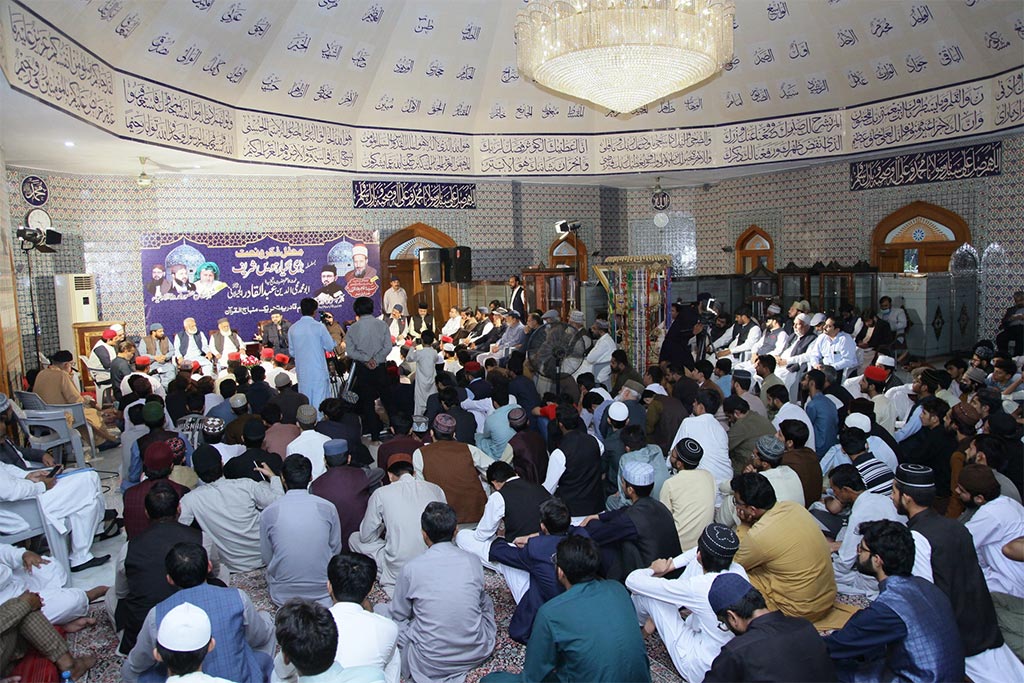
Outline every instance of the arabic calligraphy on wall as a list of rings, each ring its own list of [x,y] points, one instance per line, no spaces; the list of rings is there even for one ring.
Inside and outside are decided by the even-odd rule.
[[[370,209],[476,209],[476,185],[472,183],[443,183],[387,181],[352,181],[353,208]]]
[[[945,150],[922,152],[866,161],[850,163],[850,190],[853,191],[983,177],[1001,174],[1002,142],[997,141]]]

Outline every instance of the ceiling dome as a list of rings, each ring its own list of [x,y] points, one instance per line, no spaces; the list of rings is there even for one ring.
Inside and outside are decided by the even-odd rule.
[[[746,0],[737,3],[734,31],[735,56],[723,73],[698,87],[632,112],[610,112],[546,91],[518,75],[513,31],[520,2],[493,0],[98,0],[88,3],[45,0],[0,0],[0,56],[11,86],[119,136],[242,161],[361,172],[466,176],[593,175],[639,171],[705,169],[841,155],[999,131],[1023,124],[1024,11],[1019,0],[892,2],[888,0]]]

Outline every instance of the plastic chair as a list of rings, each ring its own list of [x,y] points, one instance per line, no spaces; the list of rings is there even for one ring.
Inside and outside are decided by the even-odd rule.
[[[92,425],[86,420],[84,410],[84,403],[66,404],[46,404],[35,392],[28,392],[16,391],[15,395],[19,402],[26,411],[63,411],[71,413],[72,417],[71,427],[76,430],[83,426],[93,454],[97,453]]]
[[[106,404],[107,393],[110,392],[112,399],[113,393],[112,381],[110,375],[110,371],[100,367],[93,367],[89,366],[89,357],[85,355],[79,355],[82,366],[92,378],[96,389],[97,408],[100,409]]]
[[[69,426],[63,410],[24,410],[25,418],[19,417],[19,422],[28,438],[32,447],[45,450],[61,449],[61,462],[65,462],[64,451],[69,447],[74,455],[77,466],[82,468],[86,467],[83,445],[80,434]],[[40,434],[40,429],[46,430]]]
[[[22,518],[30,527],[26,530],[12,534],[6,534],[0,533],[0,543],[12,544],[41,535],[45,535],[52,559],[64,568],[67,579],[64,585],[68,585],[70,580],[69,543],[69,532],[61,534],[47,521],[43,513],[39,497],[23,500],[8,502],[0,502],[0,511],[7,513],[12,513]]]

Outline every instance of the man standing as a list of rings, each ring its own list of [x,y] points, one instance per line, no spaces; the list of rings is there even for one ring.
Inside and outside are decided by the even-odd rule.
[[[151,368],[159,373],[159,380],[163,387],[167,386],[177,373],[170,342],[167,338],[162,323],[156,322],[149,325],[149,335],[141,338],[139,349],[140,354],[151,358]]]
[[[301,319],[291,326],[288,332],[288,341],[299,382],[299,392],[307,396],[311,405],[318,408],[323,401],[330,396],[330,377],[326,362],[325,353],[334,349],[334,342],[327,330],[315,317],[318,307],[317,300],[308,297],[302,299],[300,303]]]
[[[305,456],[295,453],[284,461],[281,476],[286,494],[265,508],[260,516],[260,546],[270,597],[277,607],[294,598],[318,602],[330,607],[331,601],[327,593],[327,565],[333,555],[341,551],[341,532],[337,512],[332,504],[307,490],[311,480],[311,464]]]
[[[175,360],[179,362],[183,360],[198,361],[205,374],[212,374],[213,367],[208,356],[210,349],[206,334],[198,330],[195,319],[191,317],[183,319],[183,331],[176,334],[173,341]]]
[[[270,322],[263,325],[261,332],[261,336],[264,347],[271,349],[275,352],[289,353],[289,344],[288,335],[291,323],[283,318],[283,313],[281,309],[273,309],[270,314]]]
[[[1005,354],[1009,354],[1009,346],[1012,341],[1015,347],[1015,356],[1024,355],[1024,291],[1019,290],[1013,293],[1013,305],[1008,307],[1000,322],[1000,330],[995,339],[998,350]]]
[[[391,336],[385,323],[373,316],[373,301],[368,297],[360,297],[352,304],[357,320],[349,327],[346,337],[346,353],[353,362],[351,372],[355,374],[351,384],[352,390],[358,393],[363,433],[369,433],[375,440],[380,438],[382,424],[374,409],[375,400],[380,396],[380,388],[386,385],[386,376],[384,364],[392,347]]]
[[[626,578],[626,587],[630,590],[640,623],[646,633],[656,629],[660,635],[678,672],[687,681],[702,681],[724,644],[733,639],[733,633],[720,630],[718,618],[711,608],[708,598],[714,580],[723,573],[730,572],[746,578],[746,570],[733,560],[740,543],[734,531],[720,524],[709,524],[701,534],[697,546],[674,558],[655,560],[650,567],[635,570]],[[667,573],[683,568],[682,575],[674,579],[663,578]],[[690,613],[684,619],[679,615],[682,608]]]
[[[422,512],[420,525],[427,551],[408,562],[399,575],[392,602],[376,606],[375,611],[394,620],[398,626],[403,678],[414,680],[458,680],[489,657],[494,649],[496,631],[493,604],[483,585],[483,568],[478,558],[456,547],[453,540],[457,525],[455,511],[446,503],[430,502]]]
[[[525,291],[521,283],[518,275],[513,274],[509,277],[508,284],[510,291],[508,309],[518,311],[520,320],[526,320],[526,302]]]
[[[390,285],[389,289],[385,290],[382,296],[382,311],[393,311],[396,306],[401,306],[400,310],[404,312],[408,310],[408,297],[406,291],[402,286],[397,275],[392,275],[390,279]]]
[[[411,454],[398,453],[389,457],[387,464],[387,474],[390,484],[378,489],[371,494],[359,531],[351,535],[348,540],[351,551],[372,557],[376,561],[379,581],[382,590],[390,596],[393,592],[396,580],[403,566],[426,549],[420,528],[420,515],[427,504],[433,502],[445,502],[445,492],[437,485],[415,479]]]
[[[936,479],[932,468],[917,464],[902,464],[897,468],[892,495],[898,512],[908,518],[907,528],[923,535],[931,547],[931,561],[934,583],[950,599],[964,650],[966,673],[972,681],[997,683],[1007,680],[1005,672],[1014,670],[1016,658],[1006,645],[999,626],[998,619],[971,534],[959,521],[940,516],[932,507],[936,494]]]
[[[855,550],[855,570],[877,582],[881,592],[868,607],[854,614],[843,628],[825,637],[825,643],[843,681],[880,680],[962,681],[965,674],[963,649],[949,601],[940,589],[927,580],[912,575],[915,553],[914,540],[910,531],[899,521],[882,519],[860,523],[856,531],[860,537]]]
[[[592,540],[572,534],[559,542],[554,560],[559,583],[565,588],[565,592],[552,598],[538,610],[521,675],[497,671],[482,679],[490,683],[502,683],[546,681],[613,681],[621,683],[650,682],[650,667],[641,632],[637,627],[635,610],[625,589],[617,582],[600,578],[601,562],[598,549]]]

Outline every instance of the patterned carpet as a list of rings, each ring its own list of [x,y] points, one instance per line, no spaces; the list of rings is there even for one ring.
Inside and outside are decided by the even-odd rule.
[[[495,670],[520,671],[524,660],[525,647],[508,638],[508,625],[515,607],[510,593],[501,578],[493,572],[485,569],[485,588],[494,601],[498,633],[494,652],[484,665],[470,673],[466,682],[475,683],[486,674]],[[97,625],[68,637],[74,654],[93,654],[100,660],[88,677],[88,683],[117,683],[121,680],[120,671],[123,659],[115,654],[118,642],[112,627],[106,617],[101,604],[94,604],[89,615],[97,619]],[[661,639],[657,635],[646,638],[647,647],[651,662],[651,674],[653,683],[677,683],[682,680],[675,671]],[[247,592],[258,609],[275,613],[275,608],[269,598],[263,570],[233,576],[233,584]],[[376,587],[369,597],[373,603],[388,602],[388,597]]]

